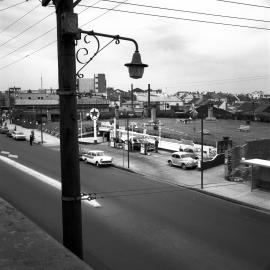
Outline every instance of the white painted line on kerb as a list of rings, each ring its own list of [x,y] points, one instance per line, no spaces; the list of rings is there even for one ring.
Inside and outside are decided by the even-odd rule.
[[[61,190],[61,183],[58,181],[52,178],[38,172],[34,170],[4,156],[0,156],[0,160],[19,170],[20,170],[36,178],[40,181],[45,183],[59,190]],[[93,207],[101,207],[101,206],[96,200],[93,200],[89,201],[83,201],[83,202],[92,206]]]
[[[8,157],[11,158],[18,158],[18,155],[9,154]]]

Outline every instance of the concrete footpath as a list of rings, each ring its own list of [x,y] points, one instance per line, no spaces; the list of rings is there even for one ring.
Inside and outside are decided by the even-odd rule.
[[[75,270],[90,270],[92,269],[77,257],[33,223],[8,203],[0,198],[0,270]]]

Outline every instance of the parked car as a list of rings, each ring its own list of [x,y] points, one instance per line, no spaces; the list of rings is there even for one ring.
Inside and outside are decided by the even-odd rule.
[[[111,156],[105,155],[104,151],[96,150],[91,150],[86,153],[82,154],[82,160],[86,162],[86,163],[90,163],[96,165],[97,167],[101,166],[112,165],[113,158]]]
[[[87,154],[87,151],[84,149],[80,147],[79,148],[79,160],[83,160],[83,155]]]
[[[133,136],[131,136],[130,138],[129,136],[130,146],[132,150],[140,150],[141,144],[138,138]]]
[[[140,144],[144,144],[147,149],[147,151],[153,151],[155,150],[155,146],[154,143],[153,143],[146,139],[141,139],[139,140]]]
[[[12,138],[13,136],[12,135],[14,131],[14,129],[9,129],[7,133],[6,132],[7,137],[8,137]]]
[[[3,134],[7,134],[9,130],[8,127],[4,126],[0,127],[0,133]]]
[[[13,131],[12,134],[12,138],[16,140],[26,140],[26,137],[24,133],[20,131]]]
[[[183,169],[192,168],[196,168],[198,164],[198,159],[194,153],[182,152],[176,152],[172,153],[170,158],[168,161],[169,166],[178,166],[182,168]]]

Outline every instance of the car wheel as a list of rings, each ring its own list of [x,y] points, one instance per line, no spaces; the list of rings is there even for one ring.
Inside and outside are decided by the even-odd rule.
[[[88,164],[87,159],[82,160],[87,164],[87,162]]]
[[[183,170],[186,170],[187,168],[185,164],[181,164],[183,165],[181,166]]]
[[[171,168],[173,165],[171,160],[169,160],[168,163]]]

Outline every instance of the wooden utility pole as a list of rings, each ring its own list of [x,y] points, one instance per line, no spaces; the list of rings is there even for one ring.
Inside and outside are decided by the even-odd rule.
[[[61,165],[62,200],[63,243],[66,247],[79,257],[83,259],[82,242],[81,200],[80,181],[78,138],[77,109],[76,92],[76,73],[75,50],[75,37],[78,30],[76,14],[73,13],[73,0],[53,0],[56,8],[57,26],[58,65],[58,72],[59,88],[58,93],[60,97],[60,143]],[[51,1],[43,0],[41,5],[46,6]]]

